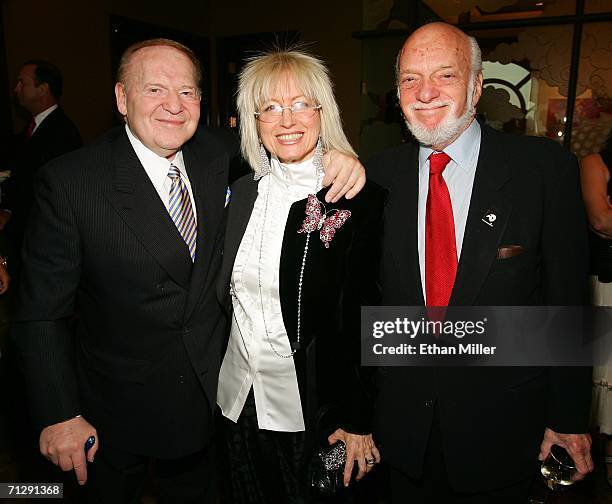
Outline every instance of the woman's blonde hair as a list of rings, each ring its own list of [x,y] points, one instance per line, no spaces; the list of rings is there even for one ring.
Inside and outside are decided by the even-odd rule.
[[[260,170],[260,142],[255,114],[265,102],[269,101],[272,93],[276,91],[280,83],[290,77],[294,80],[295,84],[308,101],[321,106],[320,112],[321,124],[320,136],[324,152],[335,150],[345,154],[356,156],[343,130],[339,110],[334,96],[332,83],[327,69],[322,61],[300,49],[275,49],[250,58],[240,73],[237,96],[237,105],[240,122],[241,149],[243,156],[257,174]]]

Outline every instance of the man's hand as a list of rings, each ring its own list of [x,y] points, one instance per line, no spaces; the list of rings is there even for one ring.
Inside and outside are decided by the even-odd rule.
[[[343,196],[350,199],[359,193],[364,186],[366,181],[365,170],[357,158],[334,151],[330,151],[323,156],[323,163],[325,172],[325,176],[323,180],[323,188],[332,185],[325,198],[327,202],[335,203]]]
[[[42,430],[39,443],[41,454],[64,471],[74,470],[79,484],[84,485],[87,480],[87,462],[93,462],[99,445],[96,429],[81,417],[76,417],[66,421],[51,425]],[[96,436],[96,442],[88,452],[86,458],[84,449],[85,443],[90,436]]]
[[[10,282],[10,276],[5,266],[1,263],[0,264],[0,295],[5,293],[7,290],[9,286]]]
[[[352,434],[340,429],[338,429],[328,437],[328,442],[332,444],[340,440],[344,442],[346,446],[346,459],[343,482],[345,486],[349,485],[355,461],[357,461],[359,469],[356,479],[358,481],[369,472],[373,469],[375,463],[379,463],[381,459],[380,454],[373,441],[371,434],[365,435]],[[369,459],[370,463],[366,463]]]
[[[589,434],[569,434],[557,433],[546,427],[539,456],[539,460],[544,461],[548,455],[553,444],[555,444],[565,449],[573,460],[577,470],[574,480],[577,481],[583,479],[588,473],[593,471],[594,466],[590,451],[592,442]]]
[[[3,230],[6,225],[10,220],[12,215],[11,212],[3,209],[0,209],[0,231]]]

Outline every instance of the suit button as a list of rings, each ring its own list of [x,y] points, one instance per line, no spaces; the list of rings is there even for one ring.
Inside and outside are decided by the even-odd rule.
[[[185,377],[182,375],[181,374],[178,378],[178,383],[180,384],[184,384],[185,382]]]
[[[430,399],[431,400],[426,400],[424,404],[426,408],[430,408],[433,407],[434,403],[434,401]]]
[[[165,287],[164,284],[160,283],[159,282],[156,286],[156,287],[159,291],[163,292],[165,291]]]
[[[184,334],[186,334],[190,333],[191,329],[191,327],[189,326],[185,326],[183,330]]]

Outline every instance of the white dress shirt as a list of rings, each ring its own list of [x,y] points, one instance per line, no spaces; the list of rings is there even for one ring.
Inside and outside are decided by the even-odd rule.
[[[467,219],[480,148],[481,130],[479,123],[474,119],[468,128],[451,144],[443,150],[451,159],[442,174],[448,188],[452,206],[455,229],[457,260],[460,258]],[[428,147],[421,146],[419,150],[419,184],[418,207],[418,249],[423,296],[426,301],[425,282],[425,234],[426,206],[429,184],[429,156],[434,150]]]
[[[45,110],[34,116],[35,126],[32,131],[32,134],[36,131],[42,122],[54,111],[59,107],[57,106],[59,105],[55,104]]]
[[[273,157],[271,161],[272,172],[261,179],[258,186],[258,195],[248,224],[235,259],[231,281],[231,290],[234,314],[228,346],[220,371],[217,400],[224,416],[236,422],[243,408],[249,392],[253,388],[259,428],[273,431],[294,432],[305,430],[296,372],[293,358],[283,358],[275,353],[268,340],[268,334],[275,350],[282,355],[289,355],[291,351],[289,339],[283,322],[279,292],[279,272],[282,243],[289,211],[292,204],[319,190],[319,181],[311,159],[301,163],[284,165]],[[262,315],[262,302],[265,313],[265,327]],[[259,274],[262,286],[261,297],[259,287]],[[298,233],[296,229],[287,231]]]
[[[182,152],[179,150],[172,161],[158,155],[149,149],[131,132],[130,128],[126,125],[126,131],[130,142],[135,151],[138,158],[167,210],[169,209],[169,194],[172,182],[168,175],[171,164],[177,167],[186,186],[189,194],[195,222],[197,223],[197,216],[195,203],[190,182],[185,167]]]

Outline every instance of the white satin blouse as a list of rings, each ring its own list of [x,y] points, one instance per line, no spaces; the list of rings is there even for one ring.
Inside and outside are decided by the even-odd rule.
[[[319,190],[320,182],[311,158],[305,162],[285,165],[272,157],[271,162],[272,172],[261,179],[258,186],[258,193],[250,219],[235,258],[230,287],[233,306],[233,318],[228,346],[220,371],[217,400],[224,416],[236,422],[244,406],[249,390],[253,388],[259,429],[289,432],[303,431],[305,427],[293,357],[283,358],[276,354],[272,347],[281,355],[290,355],[291,348],[282,317],[279,289],[279,271],[282,243],[289,211],[292,204]],[[262,314],[262,302],[265,315],[266,336]],[[262,288],[260,297],[259,280],[260,275]]]

